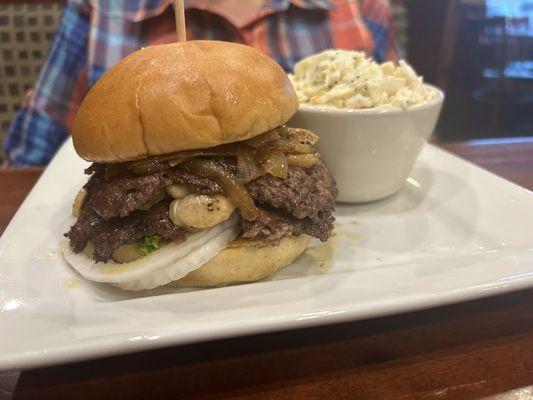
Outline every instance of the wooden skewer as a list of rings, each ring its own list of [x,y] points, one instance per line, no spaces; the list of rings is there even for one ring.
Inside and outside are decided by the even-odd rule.
[[[177,42],[185,42],[186,40],[185,14],[184,11],[184,0],[174,0],[174,6],[176,26],[177,38]]]

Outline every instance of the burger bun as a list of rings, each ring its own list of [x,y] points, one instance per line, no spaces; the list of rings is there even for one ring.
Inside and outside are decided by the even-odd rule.
[[[285,72],[275,61],[254,48],[240,44],[215,41],[188,41],[147,47],[131,54],[114,66],[98,80],[85,97],[74,119],[72,133],[74,146],[78,154],[87,161],[102,163],[116,163],[187,150],[208,148],[227,143],[241,141],[261,134],[287,122],[298,108],[298,98]]]
[[[221,252],[201,267],[191,272],[183,278],[168,284],[172,286],[193,286],[206,287],[219,286],[257,281],[269,276],[291,263],[305,251],[310,239],[307,235],[283,237],[279,244],[275,246],[265,244],[264,242],[239,239],[233,241]]]

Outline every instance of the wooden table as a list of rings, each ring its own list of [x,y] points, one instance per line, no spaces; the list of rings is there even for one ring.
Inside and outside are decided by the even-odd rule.
[[[317,399],[468,399],[490,398],[502,400],[533,398],[533,290],[493,298],[390,317],[307,329],[210,342],[31,371],[0,373],[0,399],[59,399],[68,398],[87,399],[133,397],[142,399],[161,398],[236,398],[285,399],[294,398]],[[463,143],[443,145],[447,149],[523,186],[533,189],[533,139],[516,141]],[[41,170],[0,171],[0,232],[4,228],[42,171]]]

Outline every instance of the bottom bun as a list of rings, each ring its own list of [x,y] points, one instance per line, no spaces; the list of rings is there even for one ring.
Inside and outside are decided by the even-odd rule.
[[[272,274],[293,262],[306,248],[310,238],[306,235],[284,237],[277,246],[269,246],[262,242],[240,239],[234,240],[220,253],[198,269],[191,272],[179,280],[171,282],[167,286],[219,286],[242,283],[260,280]]]

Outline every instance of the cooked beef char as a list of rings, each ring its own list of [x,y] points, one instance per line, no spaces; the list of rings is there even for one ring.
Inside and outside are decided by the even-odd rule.
[[[178,167],[169,170],[164,174],[175,183],[192,185],[196,190],[194,191],[200,194],[211,195],[224,193],[222,188],[215,180],[208,178],[198,176],[193,174]]]
[[[88,198],[76,223],[66,235],[70,239],[72,248],[76,252],[82,251],[90,240],[94,247],[93,258],[98,261],[108,261],[115,249],[124,244],[135,243],[147,235],[159,234],[166,239],[174,240],[185,236],[186,232],[172,223],[168,215],[169,197],[155,204],[147,212],[140,209],[157,201],[165,185],[173,182],[190,185],[196,193],[209,194],[223,193],[223,189],[215,180],[195,175],[180,166],[142,176],[137,176],[126,170],[110,175],[105,166],[95,164],[85,172],[93,175],[85,186],[88,191]],[[276,178],[270,175],[265,175],[247,184],[246,189],[263,212],[255,221],[242,221],[243,237],[277,244],[282,237],[304,233],[318,238],[323,241],[327,240],[333,228],[333,217],[334,201],[337,191],[333,178],[324,165],[318,164],[310,168],[290,167],[287,179]],[[221,159],[229,169],[234,168],[233,164]]]
[[[249,183],[246,187],[248,191],[256,203],[277,209],[283,210],[299,219],[307,218],[316,219],[321,211],[330,211],[334,209],[334,201],[337,191],[334,181],[331,175],[324,165],[318,164],[309,168],[293,167],[290,168],[286,179],[280,179],[268,174],[264,175]]]
[[[241,237],[248,239],[259,239],[271,244],[275,244],[279,243],[280,239],[286,236],[296,236],[302,233],[302,226],[299,220],[264,210],[257,219],[250,221],[242,220],[241,225],[243,232]]]
[[[135,243],[147,235],[147,231],[146,226],[143,222],[143,217],[147,217],[147,212],[137,211],[124,218],[117,218],[112,220],[106,221],[105,228],[96,235],[91,238],[91,243],[93,246],[93,259],[96,261],[101,261],[105,262],[111,258],[113,251],[122,245],[127,244]]]
[[[316,218],[312,219],[308,218],[300,219],[282,213],[263,210],[262,214],[256,219],[252,221],[248,221],[242,220],[241,226],[243,230],[242,237],[254,240],[262,240],[272,245],[278,244],[281,239],[286,236],[296,236],[304,233],[316,237],[322,241],[326,241],[330,237],[333,226],[334,218],[330,212],[319,212]]]
[[[144,176],[133,176],[121,177],[107,181],[100,176],[100,172],[95,174],[92,178],[90,202],[95,211],[104,218],[124,217],[147,204],[152,203],[160,194],[162,188],[172,182],[192,185],[197,193],[209,195],[223,193],[222,187],[212,179],[200,177],[178,167],[166,171]],[[315,218],[320,211],[332,210],[337,191],[334,181],[329,172],[321,163],[310,168],[290,167],[287,179],[280,179],[267,174],[247,184],[246,189],[258,204],[283,210],[300,219],[308,217]]]
[[[74,252],[79,253],[85,248],[89,240],[103,230],[105,226],[105,222],[87,203],[82,207],[80,215],[77,221],[65,236],[69,238],[71,246]]]
[[[92,168],[87,170],[90,173],[96,170],[86,187],[91,192],[90,203],[96,213],[106,219],[121,217],[126,217],[134,211],[142,208],[147,205],[152,204],[159,198],[164,187],[172,182],[193,185],[197,193],[210,195],[224,192],[218,183],[212,179],[196,176],[179,168],[175,168],[143,176],[136,176],[130,173],[108,180],[104,179],[105,169]]]
[[[165,199],[152,207],[148,212],[143,222],[146,226],[147,234],[144,236],[158,234],[164,238],[173,240],[185,237],[186,231],[183,229],[177,226],[170,220],[169,211],[170,199]]]
[[[144,206],[153,202],[161,193],[162,188],[171,182],[160,173],[138,177],[134,176],[121,177],[108,181],[101,179],[95,174],[96,183],[94,183],[92,192],[89,200],[94,211],[105,219],[109,219],[119,217],[125,217]]]
[[[326,242],[329,238],[334,228],[334,223],[335,219],[332,214],[332,210],[328,210],[326,211],[320,211],[317,216],[318,217],[312,219],[308,218],[301,220],[303,224],[303,232],[306,234],[317,238],[323,242]]]
[[[165,200],[153,206],[149,211],[136,211],[124,218],[114,218],[110,220],[105,220],[94,212],[91,213],[91,207],[86,203],[77,222],[66,235],[70,240],[72,248],[76,252],[82,251],[90,240],[94,247],[93,258],[97,261],[106,261],[111,258],[113,251],[124,244],[136,243],[145,236],[157,234],[168,240],[173,240],[185,237],[186,232],[173,224],[168,215],[169,201]]]

